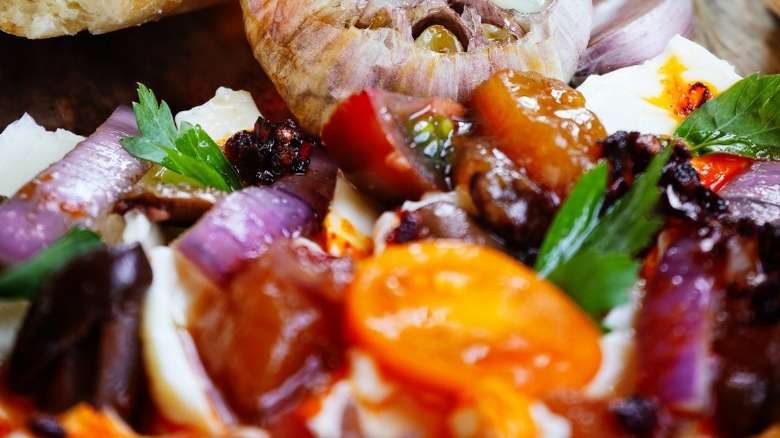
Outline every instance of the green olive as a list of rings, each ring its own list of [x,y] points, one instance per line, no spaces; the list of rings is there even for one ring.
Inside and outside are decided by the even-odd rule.
[[[436,24],[428,27],[415,39],[415,45],[426,48],[439,53],[447,53],[464,52],[463,46],[453,32],[441,25]]]
[[[449,118],[442,115],[427,112],[416,116],[407,121],[407,133],[414,143],[413,149],[419,153],[427,160],[437,164],[443,165],[447,163],[452,148],[451,139],[454,132],[455,126],[454,122]]]

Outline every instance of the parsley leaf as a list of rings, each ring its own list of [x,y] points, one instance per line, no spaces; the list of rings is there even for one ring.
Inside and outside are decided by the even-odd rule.
[[[74,227],[49,246],[38,253],[31,259],[0,274],[0,298],[7,299],[32,299],[45,281],[50,275],[76,256],[98,248],[102,245],[101,238],[93,232],[83,227]]]
[[[663,219],[654,211],[662,193],[657,185],[672,149],[668,148],[653,159],[645,172],[637,178],[627,194],[619,200],[599,219],[598,215],[606,195],[607,169],[606,163],[602,163],[581,178],[555,217],[541,247],[535,268],[539,273],[563,289],[594,319],[599,320],[607,310],[627,301],[629,292],[636,281],[640,263],[635,260],[636,253],[646,247],[663,224]]]
[[[675,135],[683,138],[690,144],[693,152],[699,155],[720,152],[746,156],[750,158],[780,160],[780,75],[772,75],[760,76],[755,74],[738,82],[721,95],[709,101],[688,116],[676,130]]]
[[[133,102],[133,108],[141,137],[131,137],[120,139],[121,144],[131,155],[163,166],[175,172],[191,178],[204,185],[228,192],[239,190],[243,187],[235,171],[219,147],[199,125],[194,126],[185,122],[177,129],[170,109],[164,101],[159,104],[153,92],[139,82],[138,90],[139,102]]]

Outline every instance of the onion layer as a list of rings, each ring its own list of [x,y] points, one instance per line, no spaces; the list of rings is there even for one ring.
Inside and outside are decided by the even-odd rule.
[[[702,414],[710,404],[709,386],[714,372],[711,346],[717,308],[717,297],[723,293],[725,285],[719,279],[725,265],[707,249],[702,239],[694,231],[685,229],[685,236],[673,242],[661,257],[654,274],[648,281],[646,294],[637,325],[637,349],[640,367],[638,386],[640,393],[654,397],[675,411],[696,414]]]
[[[221,200],[177,241],[176,247],[180,251],[215,283],[224,284],[247,260],[255,258],[266,251],[276,239],[293,238],[316,231],[327,210],[328,205],[334,193],[337,167],[325,149],[319,148],[312,153],[310,166],[305,174],[285,176],[271,186],[249,187],[234,193]]]
[[[603,0],[594,3],[594,26],[588,48],[581,59],[577,71],[577,76],[586,76],[592,74],[602,74],[623,67],[639,64],[661,53],[671,39],[676,33],[687,37],[693,34],[694,5],[692,0]]]
[[[150,165],[133,157],[124,150],[118,140],[123,137],[139,135],[132,110],[128,107],[120,107],[94,133],[58,162],[52,165],[23,187],[11,198],[0,205],[0,265],[24,261],[60,237],[69,229],[78,224],[93,226],[97,218],[108,211],[121,193],[142,177]]]
[[[738,217],[747,217],[760,224],[769,223],[780,225],[780,162],[771,161],[767,162],[755,162],[749,171],[735,178],[718,193],[727,201],[731,213]]]

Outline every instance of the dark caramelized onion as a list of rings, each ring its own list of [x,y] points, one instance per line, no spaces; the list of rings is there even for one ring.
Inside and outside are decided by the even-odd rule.
[[[648,438],[653,436],[659,429],[661,425],[658,403],[656,401],[636,395],[614,401],[610,406],[610,410],[616,418],[617,423],[621,429],[629,433],[631,437],[644,438]]]
[[[780,260],[780,229],[772,226],[759,226],[747,220],[723,219],[702,224],[677,224],[659,237],[659,257],[648,274],[645,295],[637,327],[639,377],[638,388],[641,393],[653,397],[675,412],[710,416],[719,436],[746,436],[756,434],[780,420]]]
[[[455,239],[493,247],[503,249],[503,242],[497,237],[483,229],[464,209],[451,202],[441,200],[425,204],[412,210],[402,209],[398,212],[400,220],[399,226],[390,232],[386,238],[387,243],[398,244],[427,239]]]
[[[141,303],[152,280],[151,268],[141,247],[137,244],[129,247],[106,248],[79,256],[50,278],[35,299],[23,322],[9,359],[6,377],[7,384],[12,391],[32,396],[36,408],[46,413],[58,413],[80,402],[86,402],[98,408],[110,408],[132,424],[136,421],[143,390],[143,371],[140,354],[139,321]]]
[[[456,137],[456,150],[452,164],[452,171],[454,183],[468,188],[473,202],[479,212],[479,220],[491,231],[503,238],[520,259],[527,263],[533,263],[539,247],[558,207],[559,201],[556,195],[551,191],[542,189],[532,181],[510,160],[502,153],[491,146],[489,141],[470,137]]]
[[[194,223],[212,207],[220,199],[224,196],[223,192],[210,188],[193,188],[183,184],[179,185],[160,183],[153,183],[141,180],[129,191],[121,195],[114,205],[114,213],[123,214],[133,209],[141,210],[152,222],[164,222],[177,225],[188,225]]]
[[[756,245],[761,268],[752,276],[753,281],[736,281],[730,284],[717,319],[719,324],[715,334],[713,349],[719,363],[713,384],[714,406],[713,420],[721,436],[744,436],[758,434],[770,425],[780,421],[780,262],[780,228],[769,226],[758,227],[745,220],[737,224],[741,234],[750,238]],[[746,257],[753,252],[743,246],[733,249],[744,252],[737,257]]]
[[[681,141],[670,144],[674,149],[671,157],[658,184],[663,190],[660,208],[662,213],[673,217],[686,218],[699,221],[718,217],[726,212],[726,204],[716,193],[701,184],[698,174],[690,164],[691,153]],[[608,161],[610,169],[607,194],[604,209],[612,205],[629,190],[635,178],[647,168],[651,159],[666,146],[658,137],[651,135],[644,135],[637,132],[624,132],[620,131],[601,141],[603,157]]]
[[[236,170],[243,184],[247,186],[256,185],[270,185],[281,176],[291,174],[301,174],[305,172],[309,164],[309,157],[313,149],[319,142],[306,134],[290,119],[277,123],[273,123],[261,117],[255,123],[254,131],[241,131],[229,138],[224,147],[225,155]]]
[[[267,424],[296,403],[307,393],[326,383],[328,372],[341,365],[344,346],[341,331],[340,303],[342,287],[352,279],[352,265],[349,259],[334,259],[324,254],[293,246],[286,240],[276,245],[236,276],[223,288],[204,291],[196,301],[194,319],[190,329],[205,369],[230,406],[242,421],[258,424]]]

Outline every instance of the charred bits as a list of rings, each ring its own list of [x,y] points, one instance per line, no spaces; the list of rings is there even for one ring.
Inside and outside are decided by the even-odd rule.
[[[690,163],[691,153],[683,143],[678,141],[670,141],[668,146],[673,148],[672,154],[664,170],[658,185],[663,191],[660,207],[661,213],[672,217],[685,218],[696,221],[718,218],[725,213],[727,209],[725,201],[713,191],[701,184],[698,174]],[[637,132],[624,132],[620,131],[600,141],[602,155],[609,164],[609,175],[606,198],[603,209],[604,212],[628,192],[635,179],[646,170],[652,158],[663,150],[668,143],[652,135],[644,135]]]
[[[142,397],[143,371],[140,353],[139,325],[142,300],[152,280],[151,268],[141,247],[137,245],[123,247],[105,248],[79,256],[50,277],[33,302],[25,318],[11,353],[5,377],[10,390],[30,396],[37,410],[50,414],[57,414],[81,402],[86,402],[97,408],[111,408],[131,424],[135,422]]]
[[[224,149],[226,157],[236,170],[243,184],[247,186],[258,185],[270,185],[278,178],[287,175],[305,173],[310,163],[310,156],[314,147],[318,144],[317,140],[307,135],[290,119],[275,123],[259,117],[253,131],[241,131],[231,137],[225,144]]]

